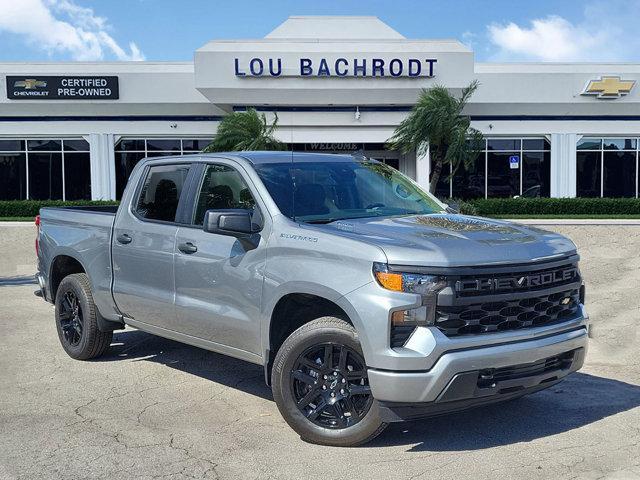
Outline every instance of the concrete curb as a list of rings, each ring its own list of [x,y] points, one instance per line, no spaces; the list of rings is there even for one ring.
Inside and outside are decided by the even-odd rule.
[[[588,225],[592,226],[605,225],[609,226],[613,225],[624,226],[640,226],[640,219],[560,219],[505,219],[503,220],[519,223],[534,225]]]

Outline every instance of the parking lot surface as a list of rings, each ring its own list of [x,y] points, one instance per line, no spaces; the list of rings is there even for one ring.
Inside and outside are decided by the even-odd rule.
[[[452,479],[457,478],[492,479],[523,478],[640,479],[640,230],[640,226],[544,226],[570,236],[579,247],[587,286],[587,306],[593,322],[593,337],[584,370],[550,389],[515,401],[428,420],[392,425],[379,438],[364,447],[345,449],[315,446],[302,442],[280,417],[260,367],[131,329],[116,333],[110,352],[98,361],[80,362],[67,357],[58,343],[53,318],[53,307],[33,295],[35,285],[27,283],[35,269],[32,226],[4,226],[0,226],[0,405],[0,479],[169,478],[283,478]]]

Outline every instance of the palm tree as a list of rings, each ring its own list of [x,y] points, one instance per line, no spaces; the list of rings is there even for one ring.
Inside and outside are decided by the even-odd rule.
[[[414,151],[421,156],[429,150],[432,165],[429,190],[434,193],[444,165],[452,164],[454,174],[461,165],[466,168],[474,162],[481,150],[483,138],[481,133],[470,126],[470,117],[462,115],[462,111],[470,98],[479,86],[479,82],[475,79],[470,85],[463,89],[460,98],[451,95],[445,87],[438,85],[428,89],[423,89],[416,104],[407,118],[403,120],[387,143],[389,148],[406,153]]]
[[[273,137],[273,133],[277,127],[278,118],[276,113],[273,124],[269,124],[264,113],[259,114],[255,109],[250,108],[243,112],[234,112],[224,117],[219,126],[215,137],[212,142],[203,149],[203,152],[212,152],[258,150],[286,150],[286,145]]]

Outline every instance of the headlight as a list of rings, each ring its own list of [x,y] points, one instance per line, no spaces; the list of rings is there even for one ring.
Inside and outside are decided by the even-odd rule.
[[[441,276],[411,273],[393,272],[389,270],[386,264],[378,263],[374,263],[373,270],[374,275],[377,281],[383,288],[394,291],[418,294],[422,296],[422,306],[406,310],[398,310],[391,313],[391,321],[394,326],[431,325],[435,323],[437,293],[447,286],[445,278]]]
[[[373,270],[375,278],[382,287],[389,290],[425,295],[429,295],[440,290],[446,286],[444,277],[432,275],[410,273],[390,272],[386,264],[378,263],[374,263]]]

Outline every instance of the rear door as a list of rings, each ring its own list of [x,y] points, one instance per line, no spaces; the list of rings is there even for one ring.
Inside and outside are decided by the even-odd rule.
[[[175,256],[176,313],[180,332],[250,353],[260,354],[260,310],[264,265],[266,258],[266,243],[269,226],[261,216],[266,209],[255,193],[255,189],[239,167],[232,163],[202,164],[190,226],[181,226],[177,231]],[[208,209],[242,208],[253,211],[253,222],[262,226],[261,232],[252,235],[249,242],[243,242],[232,236],[209,233],[202,230],[204,215]]]
[[[175,292],[174,283],[174,250],[181,204],[186,201],[186,187],[190,169],[190,163],[162,164],[148,166],[142,174],[143,179],[135,192],[124,199],[128,204],[128,208],[120,208],[115,224],[112,242],[113,273],[114,279],[113,289],[115,302],[120,310],[126,317],[161,328],[174,329],[176,321],[174,301]]]

